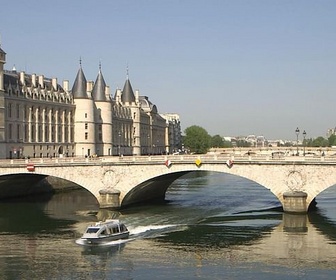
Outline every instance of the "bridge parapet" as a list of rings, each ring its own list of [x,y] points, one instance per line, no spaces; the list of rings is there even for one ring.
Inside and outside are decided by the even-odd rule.
[[[87,158],[79,157],[49,158],[14,159],[0,160],[0,166],[17,165],[24,165],[30,163],[38,165],[78,164],[95,164],[113,163],[117,164],[130,163],[144,163],[148,164],[151,162],[156,163],[160,162],[163,163],[167,160],[178,162],[194,162],[199,158],[203,163],[212,162],[225,162],[228,160],[232,160],[236,163],[240,163],[253,162],[257,163],[266,161],[280,164],[286,162],[295,163],[299,162],[312,163],[336,163],[336,156],[276,156],[272,157],[272,156],[263,154],[251,155],[210,155],[206,154],[196,155],[191,155],[187,154],[185,155],[171,155],[139,156],[132,156],[114,157],[116,156]]]

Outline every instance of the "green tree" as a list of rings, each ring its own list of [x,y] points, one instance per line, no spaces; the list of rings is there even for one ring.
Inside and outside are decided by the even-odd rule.
[[[334,135],[332,135],[328,138],[329,146],[336,146],[336,135],[332,134]]]
[[[211,137],[211,147],[218,148],[220,148],[224,147],[224,142],[223,138],[219,135],[215,135]]]
[[[224,140],[223,148],[232,148],[233,146],[231,141]]]
[[[202,153],[206,153],[209,149],[211,146],[211,137],[205,129],[199,126],[194,125],[185,129],[184,143],[184,147],[190,150],[190,152],[201,154]]]
[[[250,147],[251,145],[251,143],[246,141],[247,140],[238,140],[237,143],[237,147]]]
[[[312,146],[315,147],[325,147],[329,146],[329,141],[321,136],[318,137],[312,141]]]

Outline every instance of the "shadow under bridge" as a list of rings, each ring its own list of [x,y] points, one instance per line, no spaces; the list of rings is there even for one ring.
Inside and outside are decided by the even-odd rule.
[[[169,186],[177,179],[184,175],[194,171],[182,171],[180,172],[176,172],[158,176],[145,181],[131,189],[122,200],[121,207],[125,207],[130,205],[143,203],[147,202],[164,201],[166,192]]]

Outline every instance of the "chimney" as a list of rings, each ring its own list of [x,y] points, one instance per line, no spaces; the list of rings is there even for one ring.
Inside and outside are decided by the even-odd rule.
[[[52,87],[55,88],[53,89],[57,91],[58,90],[57,83],[57,78],[52,78]]]
[[[38,77],[38,81],[41,88],[44,88],[44,76],[43,75],[39,75]]]
[[[116,95],[116,101],[117,103],[121,103],[121,90],[119,89],[117,89],[116,93],[115,97]]]
[[[32,83],[33,87],[36,87],[36,74],[32,74],[31,79],[32,77]]]
[[[20,73],[20,83],[23,85],[25,85],[25,73],[26,72],[22,71]]]
[[[69,90],[69,81],[68,80],[64,80],[63,83],[63,88],[65,92],[68,92]]]
[[[87,91],[90,92],[94,89],[93,88],[94,82],[92,81],[88,81],[87,84]]]

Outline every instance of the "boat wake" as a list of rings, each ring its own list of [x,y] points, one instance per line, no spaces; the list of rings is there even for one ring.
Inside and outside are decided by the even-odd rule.
[[[138,239],[141,238],[153,238],[172,232],[185,230],[188,227],[185,225],[149,225],[147,226],[138,226],[133,228],[129,226],[130,238]]]
[[[101,247],[99,248],[118,246],[138,239],[147,238],[153,238],[167,234],[171,232],[179,231],[183,231],[189,227],[185,225],[147,225],[149,226],[144,226],[128,227],[130,234],[128,239],[122,239],[106,242],[99,244],[88,244],[84,239],[80,238],[75,241],[76,244],[81,245],[87,247]]]

